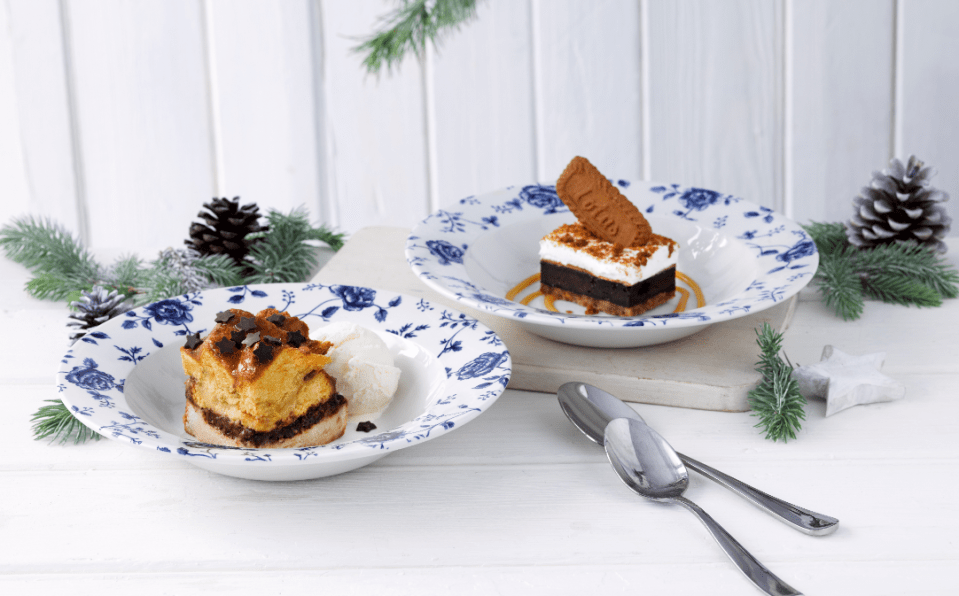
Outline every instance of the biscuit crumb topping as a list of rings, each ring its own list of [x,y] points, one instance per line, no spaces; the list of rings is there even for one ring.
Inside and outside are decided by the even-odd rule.
[[[626,247],[608,242],[589,231],[581,222],[570,224],[564,224],[546,236],[544,240],[567,246],[589,255],[595,258],[623,265],[641,267],[645,265],[653,253],[662,246],[668,246],[670,257],[678,244],[671,239],[657,234],[652,234],[648,243]]]

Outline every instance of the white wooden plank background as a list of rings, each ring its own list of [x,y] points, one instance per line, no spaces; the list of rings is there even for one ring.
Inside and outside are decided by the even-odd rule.
[[[640,179],[642,172],[642,126],[641,109],[642,85],[640,36],[636,35],[640,23],[639,4],[628,0],[610,0],[586,3],[575,0],[534,1],[535,68],[539,177],[545,181],[554,181],[574,156],[584,155],[611,178]]]
[[[74,231],[86,235],[85,207],[79,194],[78,177],[80,170],[75,151],[74,118],[70,96],[70,80],[60,4],[57,0],[39,0],[30,3],[19,2],[7,3],[0,9],[0,13],[8,11],[9,22],[0,29],[10,33],[0,45],[9,41],[10,53],[0,51],[0,64],[7,65],[7,60],[12,59],[14,78],[0,82],[0,95],[16,100],[14,107],[18,119],[4,124],[1,144],[17,145],[19,156],[3,157],[2,193],[4,197],[0,215],[5,223],[11,217],[28,211],[34,215],[51,216]],[[22,191],[17,189],[21,179],[26,184]],[[14,165],[19,166],[20,171],[7,171]]]
[[[914,153],[927,163],[936,167],[940,173],[933,180],[933,184],[948,191],[954,201],[959,200],[959,153],[955,131],[959,130],[959,63],[955,58],[959,53],[959,3],[952,0],[900,0],[899,10],[901,55],[898,66],[901,107],[897,109],[898,123],[896,151],[903,155]],[[953,201],[951,212],[955,214],[957,210]]]
[[[350,2],[322,1],[325,88],[330,149],[328,171],[333,187],[329,200],[336,223],[346,231],[356,230],[375,221],[396,221],[411,225],[427,215],[430,207],[423,72],[415,56],[407,57],[393,75],[370,76],[360,69],[360,58],[351,50],[363,38],[370,35],[390,5],[377,0],[361,0]]]
[[[433,101],[435,118],[436,190],[438,203],[448,205],[459,199],[494,189],[538,180],[533,74],[533,44],[530,0],[483,3],[478,8],[478,18],[442,43],[438,52],[431,52],[434,78]]]
[[[198,203],[213,196],[216,178],[201,4],[189,0],[126,2],[119,0],[103,0],[92,3],[67,2],[64,6],[74,78],[76,125],[82,168],[82,193],[88,213],[90,238],[93,245],[162,247],[183,244],[184,226],[196,213]]]
[[[759,0],[728,0],[721,2],[698,0],[690,2],[650,2],[648,29],[649,40],[652,179],[668,182],[680,182],[721,190],[782,211],[783,91],[782,3]]]
[[[233,197],[239,195],[244,202],[255,202],[264,210],[271,208],[287,212],[302,205],[319,218],[326,212],[321,200],[323,184],[317,165],[325,148],[318,121],[323,115],[318,111],[317,96],[322,90],[315,80],[321,73],[314,71],[314,24],[312,6],[305,0],[286,1],[276,4],[245,0],[212,0],[206,3],[207,37],[217,162],[217,195]]]
[[[940,171],[934,182],[955,197],[959,191],[959,123],[958,4],[951,0],[694,0],[680,3],[663,0],[489,0],[479,4],[478,17],[420,57],[410,56],[399,68],[376,77],[365,74],[353,49],[397,5],[390,0],[294,0],[288,1],[160,0],[6,0],[0,9],[0,219],[20,214],[54,215],[92,246],[156,249],[179,244],[201,204],[214,196],[239,196],[266,209],[308,208],[313,217],[349,233],[367,225],[413,225],[430,211],[476,193],[508,185],[553,180],[572,155],[587,155],[612,177],[680,182],[716,188],[783,211],[801,221],[846,219],[852,197],[891,156],[915,153]]]
[[[889,159],[893,131],[895,64],[892,42],[895,31],[895,0],[849,0],[841,2],[815,0],[791,2],[792,18],[787,20],[792,32],[789,53],[793,75],[790,80],[791,117],[788,122],[792,142],[788,145],[793,159],[786,162],[790,182],[785,190],[797,221],[842,221],[852,216],[851,200],[871,181],[871,172],[885,166]]]

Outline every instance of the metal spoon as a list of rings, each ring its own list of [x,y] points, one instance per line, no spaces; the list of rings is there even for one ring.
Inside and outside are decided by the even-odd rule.
[[[657,501],[679,504],[697,515],[732,561],[759,589],[772,596],[794,596],[802,594],[776,576],[757,560],[708,514],[694,503],[682,496],[688,485],[688,472],[676,452],[655,430],[635,419],[619,418],[610,422],[605,429],[604,444],[608,459],[622,480],[630,489],[644,497]]]
[[[614,418],[628,418],[645,423],[640,415],[618,398],[594,386],[578,382],[562,384],[557,393],[562,410],[578,429],[594,442],[603,444],[605,426]],[[817,536],[829,534],[837,529],[839,520],[792,504],[767,494],[705,464],[679,453],[679,457],[686,467],[716,482],[748,500],[768,513],[806,534]]]

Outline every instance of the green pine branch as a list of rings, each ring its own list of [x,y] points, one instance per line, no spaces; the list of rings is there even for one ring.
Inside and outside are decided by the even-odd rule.
[[[26,292],[39,299],[65,300],[76,295],[80,289],[91,289],[101,275],[100,267],[86,248],[62,226],[48,219],[28,216],[18,218],[0,228],[0,247],[8,258],[27,267],[36,276],[26,284]]]
[[[908,306],[931,307],[942,306],[942,297],[935,289],[918,281],[914,278],[897,271],[880,271],[876,273],[862,278],[861,283],[863,292],[866,296],[889,303]]]
[[[860,318],[867,297],[894,304],[924,307],[939,306],[944,298],[959,298],[959,271],[952,267],[936,252],[915,244],[888,244],[861,250],[847,242],[844,223],[813,223],[803,226],[816,244],[820,254],[820,266],[814,278],[825,303],[846,321]]]
[[[194,262],[194,266],[198,272],[206,276],[215,286],[224,287],[243,285],[243,270],[230,256],[221,254],[222,255],[208,255],[201,257]]]
[[[821,253],[819,268],[815,276],[819,282],[819,290],[822,295],[827,306],[831,307],[845,320],[854,320],[859,318],[863,312],[865,303],[860,279],[856,272],[855,263],[848,253],[858,250],[850,246],[833,253]]]
[[[756,330],[758,345],[760,349],[760,357],[756,370],[762,374],[762,379],[756,388],[748,392],[748,400],[753,413],[760,420],[754,427],[765,429],[765,438],[775,441],[796,439],[796,432],[801,429],[801,424],[805,417],[805,409],[806,400],[799,391],[798,382],[792,377],[793,367],[780,356],[783,338],[783,334],[775,332],[769,324],[764,322],[762,326]]]
[[[343,234],[334,233],[323,226],[314,229],[309,222],[306,212],[302,209],[296,209],[287,214],[272,210],[268,215],[269,230],[253,247],[250,252],[253,274],[247,277],[247,283],[272,283],[305,281],[317,264],[314,247],[307,242],[320,239],[337,251],[343,244]]]
[[[418,54],[423,52],[428,41],[436,47],[446,31],[457,29],[476,15],[476,0],[403,0],[403,4],[382,20],[383,26],[373,35],[354,48],[355,52],[367,55],[362,62],[370,74],[377,74],[385,64],[388,71],[400,63],[405,55],[411,51]]]
[[[935,252],[919,245],[905,244],[886,244],[871,249],[857,251],[856,260],[859,269],[868,276],[895,274],[915,281],[932,289],[943,298],[954,298],[959,296],[959,272],[952,268]]]
[[[67,408],[60,399],[44,400],[51,405],[43,406],[30,418],[33,423],[34,440],[48,439],[62,444],[72,440],[75,445],[90,440],[101,440],[101,435],[82,424]]]
[[[324,225],[321,224],[319,228],[313,228],[311,231],[311,239],[319,241],[326,244],[335,251],[339,250],[344,246],[345,240],[345,234],[333,232]]]

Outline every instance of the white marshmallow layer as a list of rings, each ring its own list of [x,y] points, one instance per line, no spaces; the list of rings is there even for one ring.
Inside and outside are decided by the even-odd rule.
[[[599,258],[589,254],[584,249],[575,249],[565,244],[558,243],[548,238],[540,240],[539,260],[549,261],[560,265],[582,269],[597,277],[632,286],[678,263],[678,247],[671,252],[668,245],[660,245],[648,258],[645,265],[639,266],[632,262],[640,253],[635,249],[625,248],[620,256],[615,259]]]

